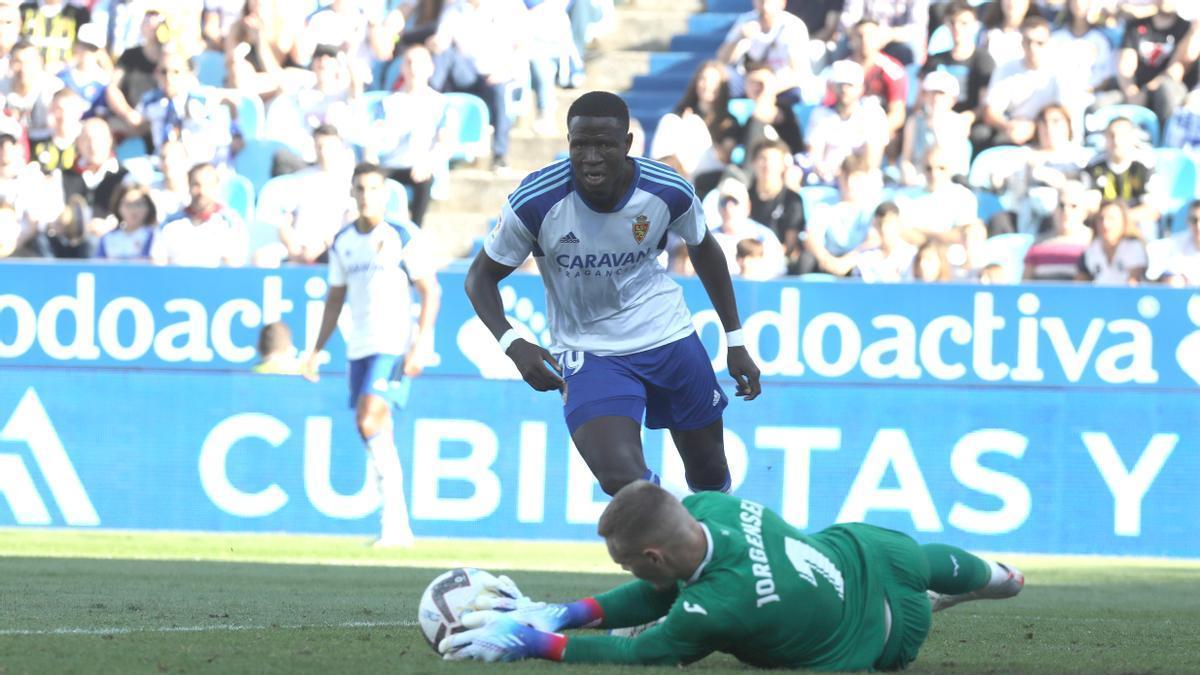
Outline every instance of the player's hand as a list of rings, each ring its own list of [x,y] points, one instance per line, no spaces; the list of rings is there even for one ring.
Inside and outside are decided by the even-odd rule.
[[[737,385],[736,395],[747,401],[754,400],[761,392],[760,371],[744,346],[728,348],[727,365],[729,374],[733,377]]]
[[[301,369],[301,373],[304,378],[310,382],[317,382],[319,379],[319,353],[313,353],[306,358],[302,364]]]
[[[462,625],[470,629],[483,627],[501,619],[509,619],[544,632],[557,632],[563,630],[569,622],[569,613],[566,605],[538,602],[526,597],[511,599],[480,597],[471,604],[474,609],[461,613],[460,620]]]
[[[502,617],[482,627],[451,635],[439,643],[438,650],[446,660],[478,660],[487,662],[510,661],[541,657],[548,658],[553,642],[564,640],[561,636],[539,631],[506,617]]]
[[[547,349],[523,339],[517,339],[509,347],[506,353],[514,362],[525,381],[537,391],[563,390],[565,383],[561,376],[562,367]]]
[[[532,602],[529,598],[524,595],[513,581],[506,575],[497,576],[479,569],[474,576],[481,580],[482,589],[473,602],[478,603],[485,600],[489,603],[510,602],[521,600]],[[493,604],[486,606],[479,605],[469,607],[475,609],[494,609]]]
[[[408,352],[403,363],[403,373],[405,377],[415,377],[420,375],[423,371],[423,363],[415,348]]]

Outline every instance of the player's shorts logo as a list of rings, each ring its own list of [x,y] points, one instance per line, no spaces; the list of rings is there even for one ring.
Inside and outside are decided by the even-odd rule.
[[[643,242],[648,232],[650,225],[648,218],[644,215],[638,215],[632,224],[632,230],[635,241],[639,244]]]

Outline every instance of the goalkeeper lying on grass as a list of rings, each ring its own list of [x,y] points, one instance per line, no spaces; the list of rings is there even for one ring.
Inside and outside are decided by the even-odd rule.
[[[931,612],[971,599],[1013,597],[1025,583],[1020,571],[984,560],[955,547],[936,544],[921,546],[904,534],[864,524],[837,525],[807,536],[758,503],[711,491],[689,496],[682,503],[664,489],[643,480],[622,487],[602,515],[598,527],[613,560],[639,579],[604,593],[568,604],[537,603],[527,598],[481,600],[478,610],[464,614],[462,622],[473,629],[447,637],[438,648],[445,658],[502,661],[536,658],[582,663],[687,664],[720,650],[749,664],[766,667],[801,667],[830,670],[901,669],[914,660],[931,627]],[[572,628],[624,628],[660,621],[634,637],[561,635],[559,631]]]

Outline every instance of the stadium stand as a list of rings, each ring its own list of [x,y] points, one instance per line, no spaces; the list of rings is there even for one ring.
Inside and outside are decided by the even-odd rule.
[[[84,47],[73,62],[14,70],[11,63],[62,58],[38,41],[0,44],[5,132],[17,139],[33,163],[9,168],[10,202],[19,176],[38,169],[49,184],[72,169],[54,149],[70,145],[84,117],[104,118],[113,136],[115,160],[131,181],[173,183],[166,205],[185,203],[180,178],[168,178],[154,149],[172,138],[219,165],[226,205],[245,216],[257,245],[275,244],[269,213],[285,176],[316,161],[311,132],[319,124],[332,124],[360,161],[391,96],[405,95],[408,46],[426,43],[434,55],[430,80],[450,110],[433,140],[416,117],[396,143],[441,143],[427,179],[395,192],[396,215],[431,195],[426,222],[443,263],[468,253],[522,174],[565,154],[564,107],[586,88],[620,91],[630,106],[637,154],[656,150],[694,182],[709,212],[716,215],[714,187],[730,177],[755,190],[754,148],[761,141],[781,139],[791,152],[783,169],[788,189],[811,220],[815,205],[838,200],[830,159],[863,155],[871,169],[855,191],[873,193],[876,203],[918,195],[929,166],[918,166],[932,147],[967,148],[973,158],[954,179],[974,191],[980,223],[1016,221],[1030,235],[1055,208],[1055,191],[1103,156],[1103,131],[1113,119],[1129,118],[1142,133],[1137,155],[1154,176],[1114,174],[1114,186],[1092,182],[1094,198],[1150,194],[1164,235],[1183,228],[1199,182],[1192,121],[1200,88],[1185,100],[1178,93],[1197,86],[1200,31],[1191,12],[1129,11],[1093,0],[1084,19],[1059,3],[1035,2],[1023,16],[1006,16],[986,3],[939,3],[929,17],[907,16],[904,3],[864,0],[826,26],[807,25],[783,5],[812,18],[799,4],[742,0],[597,0],[524,2],[539,35],[515,71],[488,76],[502,83],[503,119],[486,91],[462,86],[462,73],[488,71],[475,37],[512,19],[467,2],[372,3],[247,5],[212,22],[203,3],[185,2],[160,10],[100,14],[74,36]],[[49,249],[42,243],[52,205],[23,213],[14,256],[35,256]],[[927,53],[962,84],[952,118],[929,102],[948,91],[945,84],[923,86]],[[1065,64],[1080,48],[1105,40],[1090,82],[1068,77]],[[874,45],[870,25],[927,26],[925,39]],[[744,74],[766,68],[778,93],[740,96]],[[505,120],[515,124],[506,156],[487,166],[498,147]],[[968,11],[975,25],[955,32],[940,17]],[[190,72],[163,71],[164,54],[189,57]],[[957,278],[975,278],[981,257],[967,256],[956,271]],[[470,26],[441,30],[441,6]],[[1067,111],[1067,130],[1056,116],[1038,121],[1050,102]],[[94,239],[115,225],[112,216],[92,219]],[[1017,255],[1004,255],[1005,278],[1018,279]],[[1045,46],[1028,40],[1048,24],[1053,38]],[[259,31],[265,11],[281,12],[270,30]],[[672,136],[656,139],[661,121],[670,118]],[[822,156],[809,156],[810,144],[820,136]],[[1000,239],[983,250],[1014,250]],[[233,139],[228,153],[212,145]],[[373,30],[339,33],[356,24]],[[986,87],[987,101],[970,98]],[[1000,15],[1009,28],[989,23]]]

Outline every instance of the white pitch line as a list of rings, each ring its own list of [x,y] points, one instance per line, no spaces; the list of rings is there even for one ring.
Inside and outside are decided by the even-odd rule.
[[[67,627],[47,629],[0,629],[0,636],[79,635],[108,635],[142,633],[178,633],[282,629],[287,630],[308,629],[412,627],[417,625],[417,621],[401,621],[397,622],[346,622],[337,624],[251,625],[234,624],[230,625],[175,626],[153,627]]]

